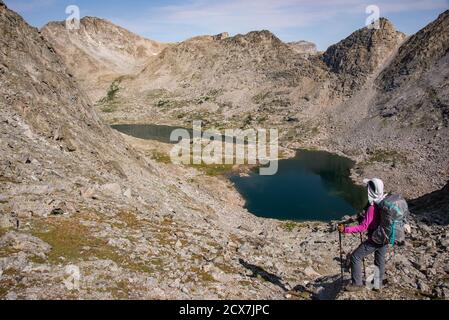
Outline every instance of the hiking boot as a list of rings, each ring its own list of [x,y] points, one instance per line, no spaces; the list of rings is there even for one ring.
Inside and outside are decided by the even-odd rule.
[[[351,284],[347,286],[346,286],[345,290],[349,292],[358,292],[364,290],[365,288],[364,286],[354,285],[355,284]]]

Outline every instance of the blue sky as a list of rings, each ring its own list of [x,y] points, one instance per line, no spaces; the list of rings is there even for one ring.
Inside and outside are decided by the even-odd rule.
[[[105,18],[136,33],[151,39],[166,42],[174,42],[181,41],[196,35],[215,34],[226,31],[232,35],[257,30],[268,29],[284,41],[308,40],[317,44],[320,50],[324,50],[329,46],[341,40],[357,29],[363,27],[368,16],[365,11],[368,5],[377,5],[380,10],[380,15],[391,20],[399,30],[409,34],[413,34],[432,21],[442,12],[449,8],[449,0],[282,0],[189,0],[185,1],[175,0],[130,0],[126,1],[120,0],[4,0],[9,7],[18,12],[32,25],[40,27],[49,21],[65,20],[67,16],[65,10],[68,5],[76,5],[80,8],[81,16],[95,16]]]

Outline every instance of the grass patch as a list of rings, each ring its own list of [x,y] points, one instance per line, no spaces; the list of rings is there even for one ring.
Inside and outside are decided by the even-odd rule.
[[[109,104],[107,105],[102,107],[101,110],[104,113],[112,113],[116,111],[117,111],[117,105],[113,104]]]
[[[216,282],[216,280],[207,272],[206,272],[200,268],[196,267],[192,267],[191,272],[196,274],[201,282]]]
[[[360,166],[362,167],[375,163],[384,163],[401,164],[406,163],[407,159],[407,157],[403,154],[397,151],[393,150],[385,150],[379,149],[372,152],[368,155],[368,159],[362,162]]]
[[[172,163],[170,156],[166,153],[157,151],[153,151],[150,157],[157,162],[165,164],[169,164]]]
[[[287,222],[283,224],[282,227],[285,231],[289,232],[293,232],[294,230],[297,226],[297,224],[293,222]]]
[[[17,248],[10,246],[0,247],[0,257],[8,257],[21,252],[21,250]]]
[[[32,234],[37,237],[48,243],[52,248],[48,255],[48,262],[52,264],[59,264],[63,259],[64,263],[70,262],[74,263],[95,258],[102,260],[109,260],[113,261],[122,267],[137,272],[152,273],[154,270],[143,262],[131,260],[126,254],[122,253],[116,248],[109,245],[106,240],[94,237],[94,231],[83,225],[79,221],[72,218],[60,217],[55,218],[39,221],[32,230]],[[120,217],[129,223],[136,223],[135,216],[133,217],[128,213],[123,213]]]
[[[223,164],[207,164],[202,161],[201,164],[193,164],[193,153],[190,157],[190,162],[189,166],[198,170],[209,176],[217,176],[227,174],[233,170],[234,164],[224,164],[225,161],[223,159]],[[154,160],[160,163],[167,164],[171,164],[172,162],[170,157],[167,153],[163,152],[156,151],[152,151],[152,153],[148,155]]]
[[[8,183],[17,184],[20,182],[14,178],[5,176],[0,176],[0,183]]]
[[[49,219],[48,224],[40,223],[34,231],[33,229],[33,235],[41,239],[51,245],[52,249],[49,255],[49,261],[52,263],[57,263],[61,261],[60,258],[62,257],[72,262],[78,261],[85,256],[82,251],[82,247],[91,247],[95,248],[107,244],[97,240],[93,239],[87,227],[84,226],[74,219],[67,218],[55,219]]]
[[[126,212],[121,212],[118,216],[119,219],[125,223],[126,223],[127,227],[132,228],[137,227],[141,225],[141,223],[137,218],[135,214],[131,212],[125,211]]]
[[[105,113],[112,113],[116,111],[118,107],[117,103],[115,103],[116,98],[119,91],[120,90],[119,85],[121,81],[119,78],[118,80],[116,80],[111,84],[105,97],[104,97],[99,101],[99,105],[101,105],[101,111]]]
[[[203,163],[196,165],[193,164],[190,166],[200,171],[209,176],[218,176],[226,174],[232,171],[234,166],[234,165],[221,164],[217,165],[208,165]]]
[[[271,94],[271,92],[261,92],[252,97],[252,101],[257,104],[259,104],[261,103],[268,98]]]
[[[167,109],[173,109],[182,108],[188,106],[192,102],[188,100],[164,99],[159,99],[158,101],[154,103],[154,106],[158,108],[166,110]]]

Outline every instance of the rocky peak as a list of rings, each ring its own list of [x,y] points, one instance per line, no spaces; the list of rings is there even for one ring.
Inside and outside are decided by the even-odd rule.
[[[263,30],[261,31],[253,31],[248,33],[244,35],[239,34],[234,37],[227,39],[233,42],[237,43],[241,45],[256,44],[269,44],[280,45],[284,43],[277,37],[274,34],[267,30]]]
[[[302,41],[291,42],[287,44],[296,52],[302,54],[313,54],[317,53],[317,45],[311,42],[300,40]]]
[[[218,34],[214,36],[213,35],[214,40],[219,41],[219,40],[223,40],[229,38],[230,36],[228,32],[224,32],[219,34]]]
[[[447,58],[449,53],[449,9],[439,16],[436,20],[408,39],[400,48],[397,55],[393,60],[387,69],[385,69],[377,81],[384,90],[389,91],[401,86],[404,82],[417,79],[426,71],[436,64],[445,57]],[[444,70],[443,67],[438,69]]]
[[[355,32],[345,39],[332,46],[324,53],[323,60],[333,72],[341,74],[347,74],[355,76],[365,76],[373,72],[380,67],[387,57],[389,57],[405,38],[404,34],[397,31],[391,22],[384,18],[380,18],[380,29],[370,28],[366,27]]]
[[[189,39],[184,42],[188,43],[201,42],[216,41],[220,41],[229,38],[229,33],[225,32],[212,36],[210,35],[197,36]]]
[[[103,46],[109,49],[119,50],[123,53],[134,55],[147,55],[147,58],[152,55],[161,51],[166,45],[152,40],[146,39],[118,26],[107,20],[100,18],[87,16],[80,19],[80,29],[76,30],[65,30],[65,22],[51,22],[44,26],[42,30],[43,34],[53,40],[59,40],[56,38],[62,36],[66,37],[70,36],[72,42],[78,41],[78,44],[92,47],[96,46],[95,50],[100,51],[99,46]]]
[[[80,20],[80,28],[76,30],[69,30],[65,28],[65,22],[52,22],[48,24],[41,30],[42,34],[53,46],[56,52],[61,56],[73,75],[80,80],[81,85],[88,93],[92,100],[96,101],[101,98],[115,79],[123,75],[127,75],[141,70],[150,58],[160,53],[168,45],[144,38],[101,18],[91,17],[85,17]]]
[[[377,106],[372,109],[386,118],[416,123],[422,128],[427,128],[430,132],[449,127],[449,10],[442,14],[433,22],[411,37],[399,48],[398,53],[391,62],[382,72],[376,80],[376,85],[379,90]],[[434,136],[434,139],[444,135],[439,133]],[[436,145],[435,140],[432,145]]]

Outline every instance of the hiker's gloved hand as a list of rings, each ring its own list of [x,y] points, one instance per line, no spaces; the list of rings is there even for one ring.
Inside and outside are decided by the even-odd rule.
[[[345,227],[343,224],[339,224],[341,225],[338,225],[337,229],[340,233],[344,233]]]
[[[411,226],[409,224],[405,224],[404,226],[404,230],[407,234],[411,234]]]

